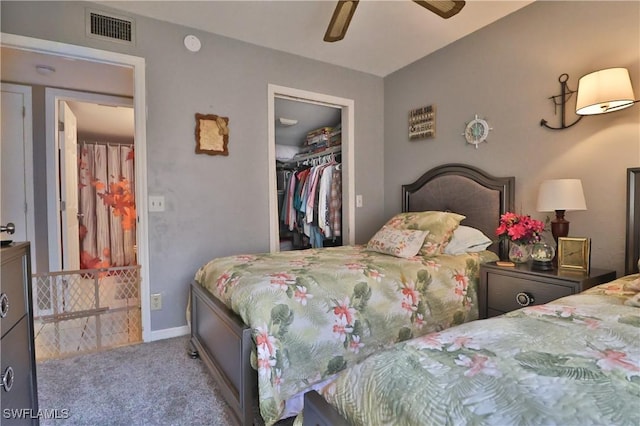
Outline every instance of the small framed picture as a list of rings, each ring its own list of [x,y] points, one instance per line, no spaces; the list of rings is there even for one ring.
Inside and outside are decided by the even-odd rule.
[[[590,238],[558,237],[558,268],[568,270],[581,271],[588,274],[590,269]]]
[[[219,155],[227,156],[228,152],[229,130],[228,125],[229,121],[228,117],[222,117],[211,114],[203,114],[195,113],[196,127],[195,133],[196,143],[196,148],[195,152],[198,154]]]

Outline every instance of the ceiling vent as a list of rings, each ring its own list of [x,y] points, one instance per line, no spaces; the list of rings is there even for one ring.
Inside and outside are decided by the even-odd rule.
[[[86,12],[86,33],[89,37],[129,44],[135,44],[135,21],[131,18],[109,14],[87,9]]]

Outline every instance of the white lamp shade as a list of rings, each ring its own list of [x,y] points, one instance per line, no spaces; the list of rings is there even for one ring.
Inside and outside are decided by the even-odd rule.
[[[548,212],[558,210],[587,210],[582,185],[580,179],[554,179],[545,181],[541,185],[539,191],[537,205],[537,210],[541,212]]]
[[[583,115],[590,115],[606,113],[630,107],[634,104],[634,95],[629,75],[628,70],[624,68],[612,68],[598,71],[585,75],[579,80],[576,104],[576,114]]]

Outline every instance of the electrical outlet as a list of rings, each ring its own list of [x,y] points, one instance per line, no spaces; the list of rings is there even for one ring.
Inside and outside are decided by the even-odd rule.
[[[165,211],[165,201],[164,196],[149,196],[149,212],[161,212]]]
[[[162,308],[162,296],[161,292],[156,294],[152,294],[151,297],[151,310],[161,310]]]

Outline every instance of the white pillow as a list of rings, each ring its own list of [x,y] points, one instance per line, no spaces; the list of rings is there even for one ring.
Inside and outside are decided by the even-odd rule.
[[[369,241],[366,248],[368,250],[404,258],[410,258],[416,255],[423,245],[425,238],[429,233],[428,231],[401,229],[395,229],[384,225]]]
[[[445,254],[456,255],[472,252],[477,252],[485,250],[494,242],[478,229],[461,225],[454,231],[452,238],[449,243],[445,246],[444,251]]]

